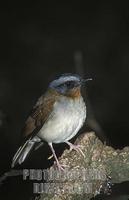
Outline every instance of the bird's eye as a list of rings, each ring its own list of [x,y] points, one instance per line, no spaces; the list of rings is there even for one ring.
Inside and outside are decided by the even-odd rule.
[[[69,81],[66,83],[67,87],[71,86],[71,82]]]
[[[68,89],[72,89],[75,85],[76,84],[72,81],[68,81],[64,83],[59,85],[59,87],[67,88]]]
[[[66,82],[60,85],[61,86],[70,88],[68,87],[70,87],[74,84],[71,83],[71,81],[67,81],[69,82]]]
[[[66,84],[68,88],[70,88],[74,87],[74,82],[72,81],[68,81]]]

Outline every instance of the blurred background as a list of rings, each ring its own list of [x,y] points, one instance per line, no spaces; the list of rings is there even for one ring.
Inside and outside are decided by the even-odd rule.
[[[51,1],[47,2],[42,1],[28,2],[24,1],[16,3],[12,1],[1,8],[0,17],[1,25],[0,40],[1,48],[0,71],[0,132],[1,136],[0,145],[0,154],[1,174],[9,168],[12,157],[16,150],[20,140],[20,133],[29,112],[39,96],[45,92],[49,82],[53,80],[56,76],[65,73],[78,73],[87,78],[93,77],[93,81],[87,83],[86,92],[83,90],[88,107],[88,117],[85,129],[95,130],[97,134],[105,137],[109,144],[116,148],[120,148],[129,145],[129,92],[128,88],[129,84],[129,19],[128,15],[129,11],[127,0],[119,1],[113,1],[85,1],[85,3],[71,1],[67,3]]]

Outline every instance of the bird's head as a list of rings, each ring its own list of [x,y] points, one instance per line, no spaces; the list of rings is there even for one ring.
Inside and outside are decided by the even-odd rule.
[[[56,90],[57,92],[63,95],[71,97],[79,97],[80,95],[80,90],[81,86],[87,81],[92,79],[84,79],[79,76],[80,75],[74,74],[64,74],[62,75],[53,81],[49,84],[49,88]]]

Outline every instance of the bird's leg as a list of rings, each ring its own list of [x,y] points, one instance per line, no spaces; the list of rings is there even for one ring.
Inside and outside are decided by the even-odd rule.
[[[64,142],[67,143],[70,147],[70,151],[73,150],[74,150],[81,153],[84,158],[85,158],[85,154],[83,152],[80,147],[82,146],[80,145],[75,145],[67,141],[68,142]]]
[[[67,165],[62,165],[60,164],[55,152],[54,148],[53,147],[52,143],[49,143],[49,145],[51,149],[53,155],[56,161],[56,162],[58,169],[64,171],[64,167]]]

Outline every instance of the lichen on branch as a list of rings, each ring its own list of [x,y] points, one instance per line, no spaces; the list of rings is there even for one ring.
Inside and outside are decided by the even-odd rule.
[[[117,150],[109,146],[107,146],[101,142],[95,134],[94,132],[90,132],[88,133],[83,134],[76,140],[75,144],[77,144],[81,145],[81,149],[85,155],[85,158],[80,154],[75,151],[73,151],[65,150],[61,157],[59,158],[61,164],[68,166],[67,170],[72,172],[77,171],[81,172],[84,170],[87,175],[85,179],[87,178],[87,180],[84,180],[84,177],[84,175],[82,179],[82,172],[80,178],[78,175],[76,180],[70,180],[70,177],[61,184],[59,180],[58,179],[58,183],[60,183],[59,190],[57,191],[53,194],[41,194],[39,199],[42,200],[46,200],[51,199],[55,200],[74,199],[74,200],[79,199],[87,199],[87,200],[93,197],[99,193],[102,187],[107,180],[107,177],[111,177],[112,184],[113,183],[119,183],[125,181],[129,181],[129,147],[126,147],[121,150]],[[73,187],[74,185],[78,188],[80,192],[76,193],[77,189],[72,193],[69,192],[69,188]],[[55,166],[51,166],[51,170],[55,170]],[[92,190],[83,190],[87,188]],[[97,177],[96,171],[99,175]]]

